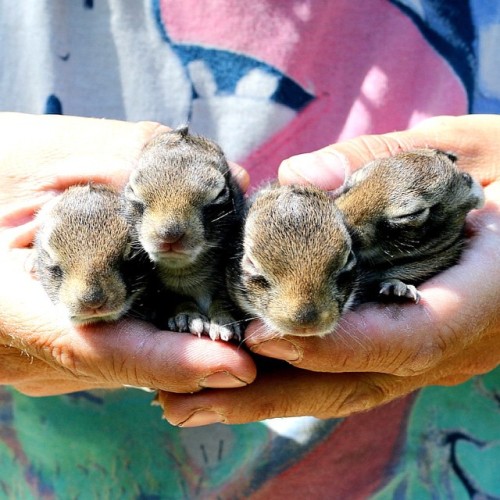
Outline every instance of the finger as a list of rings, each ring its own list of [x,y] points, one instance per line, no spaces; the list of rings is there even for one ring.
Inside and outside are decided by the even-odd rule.
[[[81,378],[89,377],[93,379],[141,387],[147,387],[175,392],[193,392],[205,388],[230,388],[241,387],[253,381],[256,374],[255,366],[249,354],[228,342],[217,342],[205,337],[199,338],[192,335],[158,330],[151,325],[131,320],[124,320],[113,324],[75,328],[67,339],[57,340],[51,343],[50,348],[52,359],[58,366],[63,366]]]
[[[492,161],[497,147],[492,138],[491,130],[500,130],[500,121],[497,117],[489,115],[470,115],[461,117],[435,117],[423,121],[417,126],[410,130],[379,135],[367,135],[328,146],[318,151],[289,158],[279,166],[279,179],[282,184],[313,184],[328,190],[339,188],[346,176],[375,159],[391,156],[399,152],[419,148],[435,148],[456,153],[459,158],[459,166],[474,175],[485,184],[498,175],[496,164]]]
[[[0,323],[9,324],[9,333],[0,330],[0,341],[44,362],[66,378],[91,383],[143,386],[174,391],[195,391],[205,387],[240,387],[253,381],[256,371],[255,366],[249,354],[236,346],[225,342],[215,342],[207,338],[198,338],[192,335],[161,331],[144,322],[129,320],[78,327],[73,326],[67,318],[61,316],[58,309],[54,306],[38,281],[24,270],[25,258],[29,250],[13,250],[2,255],[1,271],[5,286],[0,288],[0,302],[3,306],[0,312]]]
[[[0,246],[5,246],[14,249],[25,249],[29,251],[32,248],[35,237],[40,225],[38,219],[34,219],[22,224],[9,228],[4,228],[0,227]],[[30,252],[32,254],[34,259],[34,252]],[[26,258],[30,257],[28,254]]]
[[[61,376],[61,372],[48,365],[48,364],[30,355],[24,351],[20,351],[10,346],[0,345],[0,358],[2,362],[0,368],[0,385],[8,385],[13,387],[20,392],[28,396],[35,396],[37,397],[58,395],[87,390],[102,389],[114,389],[123,388],[123,384],[113,383],[107,383],[83,381],[72,376]],[[137,388],[144,389],[142,386]]]
[[[252,381],[255,376],[255,370],[249,357],[234,346],[205,339],[199,339],[190,335],[170,332],[146,332],[147,341],[138,339],[137,328],[129,334],[122,323],[117,333],[118,325],[82,329],[79,336],[68,333],[60,335],[66,339],[60,342],[55,341],[49,344],[39,337],[22,351],[10,346],[0,346],[1,367],[0,372],[0,384],[11,385],[28,395],[50,395],[96,388],[114,388],[128,385],[137,387],[164,388],[173,391],[196,391],[206,387],[219,388],[241,387]],[[154,346],[163,343],[168,346],[168,354]],[[43,353],[37,346],[43,342]],[[137,347],[138,341],[142,343],[139,353]],[[89,344],[90,348],[81,345],[85,343]],[[146,344],[151,341],[152,347]]]
[[[163,408],[165,417],[171,424],[184,427],[195,427],[214,423],[239,424],[273,418],[290,417],[307,415],[322,418],[344,417],[356,412],[368,410],[411,392],[423,382],[419,377],[404,379],[388,375],[376,374],[335,374],[315,373],[290,367],[271,373],[262,375],[252,384],[246,387],[229,391],[220,390],[204,391],[191,395],[184,395],[161,392],[158,397],[158,401]]]
[[[28,223],[33,220],[33,215],[46,203],[50,201],[55,197],[57,193],[53,191],[35,193],[29,198],[15,200],[1,206],[0,207],[0,228],[9,228]]]
[[[234,178],[244,192],[246,192],[249,186],[250,182],[250,177],[248,173],[244,168],[237,164],[233,162],[228,162],[232,174]]]
[[[498,115],[483,115],[479,114],[454,117],[446,116],[430,118],[419,123],[408,133],[418,133],[426,144],[418,143],[419,147],[430,147],[452,152],[458,156],[458,164],[460,168],[467,171],[473,175],[485,185],[498,178],[499,171],[496,159],[498,153],[497,136],[500,131],[500,120]]]
[[[61,191],[74,184],[79,184],[91,181],[112,184],[121,188],[127,181],[129,172],[134,165],[144,145],[156,135],[169,129],[161,124],[150,122],[132,123],[112,120],[50,115],[37,116],[12,113],[5,113],[0,116],[0,129],[3,139],[0,151],[0,163],[5,174],[4,192],[12,194],[11,198],[22,197],[22,193],[35,193],[39,191]],[[9,177],[9,168],[14,173]],[[11,158],[17,159],[12,163]],[[8,185],[11,178],[12,185]]]
[[[278,173],[280,184],[312,184],[326,190],[332,190],[338,188],[351,173],[377,158],[392,156],[398,152],[415,148],[418,141],[415,136],[420,134],[410,134],[405,132],[391,134],[364,136],[329,146],[317,151],[292,157],[281,163]]]
[[[350,164],[346,156],[332,147],[309,153],[303,154],[291,157],[283,161],[279,167],[278,174],[279,182],[283,185],[295,184],[304,185],[310,184],[325,190],[332,190],[341,186],[351,170]]]
[[[191,335],[157,330],[151,325],[131,320],[123,320],[116,323],[82,327],[51,328],[50,332],[38,331],[12,339],[12,345],[17,348],[23,344],[28,355],[44,363],[56,373],[55,378],[82,382],[85,387],[104,386],[109,387],[127,385],[167,390],[175,392],[193,392],[205,388],[231,388],[243,386],[253,381],[256,371],[253,361],[248,354],[236,346],[223,342],[215,342],[207,338],[198,338]]]

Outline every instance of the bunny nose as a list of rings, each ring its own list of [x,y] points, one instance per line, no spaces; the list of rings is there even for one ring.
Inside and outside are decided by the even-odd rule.
[[[161,252],[170,252],[182,248],[182,241],[185,235],[185,231],[183,227],[179,224],[171,224],[167,226],[164,226],[161,230],[157,231],[157,236],[159,240],[158,245],[158,250]]]
[[[99,286],[95,286],[90,288],[80,297],[80,301],[83,306],[88,309],[96,310],[102,308],[107,301],[107,297],[103,289]]]
[[[180,232],[173,233],[169,233],[165,235],[161,238],[162,242],[169,244],[172,244],[177,242],[181,240],[184,235],[184,232],[178,231]]]
[[[306,326],[313,324],[318,320],[319,316],[317,308],[312,304],[305,304],[296,312],[294,316],[294,320],[297,324]]]
[[[163,228],[157,232],[158,237],[165,243],[169,244],[176,243],[184,237],[185,233],[184,229],[178,224],[174,224]]]

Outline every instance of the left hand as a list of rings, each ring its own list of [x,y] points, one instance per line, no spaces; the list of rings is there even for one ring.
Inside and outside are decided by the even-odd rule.
[[[25,395],[36,396],[58,395],[82,390],[120,388],[124,385],[143,386],[171,391],[192,392],[208,387],[240,387],[254,380],[256,368],[253,360],[247,352],[231,344],[157,329],[152,325],[128,317],[113,323],[99,323],[83,326],[73,325],[67,317],[61,316],[38,281],[30,272],[34,256],[32,241],[38,223],[34,215],[39,208],[69,186],[91,182],[106,183],[122,189],[145,144],[158,134],[169,129],[159,124],[150,122],[135,123],[66,116],[0,113],[0,291],[0,385],[10,385]],[[233,165],[232,169],[244,189],[248,174],[240,167]]]
[[[500,360],[500,158],[496,141],[500,133],[500,116],[475,116],[432,118],[413,130],[378,136],[368,136],[328,147],[320,152],[300,156],[282,165],[279,176],[282,183],[309,181],[327,189],[337,188],[342,179],[339,167],[355,170],[375,158],[418,147],[435,147],[456,153],[459,158],[459,167],[470,172],[485,185],[486,204],[483,209],[471,213],[468,219],[469,243],[459,264],[434,277],[419,288],[421,299],[420,304],[366,304],[344,315],[335,331],[324,338],[286,337],[277,341],[258,337],[259,323],[251,324],[246,334],[248,347],[256,354],[288,361],[290,365],[260,372],[256,380],[248,386],[232,390],[205,390],[193,395],[162,392],[159,397],[167,419],[175,425],[194,426],[218,422],[233,424],[278,417],[309,415],[321,418],[340,417],[370,409],[425,386],[457,384],[494,368]]]

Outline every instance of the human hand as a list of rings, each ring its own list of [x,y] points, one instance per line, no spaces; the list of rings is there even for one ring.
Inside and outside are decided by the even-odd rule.
[[[193,392],[205,387],[240,387],[252,381],[255,375],[255,366],[249,355],[232,345],[190,335],[161,331],[148,324],[128,319],[116,323],[75,327],[65,318],[60,317],[40,284],[30,272],[31,245],[36,227],[35,212],[45,203],[69,186],[90,181],[112,184],[119,188],[123,187],[142,147],[156,134],[168,129],[158,124],[145,122],[135,124],[116,121],[56,116],[36,116],[2,113],[0,118],[0,273],[2,277],[0,292],[0,384],[9,385],[28,395],[43,396],[96,388],[115,388],[123,385],[144,386],[178,392]],[[243,186],[249,184],[246,172],[233,165]]]
[[[279,340],[259,337],[259,323],[252,324],[246,332],[247,344],[256,354],[288,361],[290,365],[261,373],[253,384],[233,391],[215,390],[189,395],[161,393],[160,398],[167,419],[174,424],[188,426],[202,425],[214,422],[241,423],[275,417],[310,415],[322,418],[340,417],[372,408],[428,385],[453,385],[494,368],[500,360],[500,155],[498,148],[500,116],[439,117],[427,120],[412,130],[377,136],[367,136],[331,146],[317,152],[292,158],[281,164],[279,175],[282,183],[312,183],[326,189],[335,189],[342,183],[345,171],[354,171],[373,159],[420,147],[433,147],[456,153],[460,168],[469,172],[485,187],[486,204],[483,209],[471,213],[467,220],[470,240],[459,264],[431,279],[420,287],[421,301],[417,304],[365,304],[355,311],[346,313],[335,331],[324,338],[287,337]]]

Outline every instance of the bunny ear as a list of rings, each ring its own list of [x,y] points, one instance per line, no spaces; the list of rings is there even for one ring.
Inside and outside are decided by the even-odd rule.
[[[184,124],[174,129],[174,133],[175,132],[179,134],[183,137],[185,137],[187,136],[189,132],[189,128],[188,124]]]
[[[279,183],[275,180],[269,180],[271,181],[266,181],[262,184],[248,197],[246,201],[247,205],[247,208],[250,208],[258,197],[273,190],[279,186]]]
[[[454,164],[457,161],[458,157],[453,153],[449,151],[445,151],[437,149],[435,150],[438,154],[442,154],[449,158]]]
[[[326,191],[327,196],[333,200],[337,199],[340,196],[349,190],[345,183],[344,184],[335,189]]]
[[[455,163],[457,161],[458,157],[454,154],[450,152],[447,151],[443,153],[451,160],[451,161]]]

